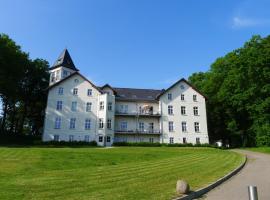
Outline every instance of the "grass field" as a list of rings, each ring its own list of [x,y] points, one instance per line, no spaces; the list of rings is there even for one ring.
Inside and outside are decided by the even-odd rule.
[[[53,200],[54,199],[64,200],[75,199],[79,200],[100,199],[156,199],[170,199],[175,196],[175,186],[177,179],[186,179],[190,184],[193,191],[223,176],[236,167],[243,161],[243,157],[233,152],[223,150],[207,148],[201,148],[135,147],[126,147],[105,149],[101,148],[8,148],[2,147],[0,150],[0,199],[26,199],[24,200],[36,199],[40,200],[47,199]]]
[[[247,150],[256,151],[257,152],[266,153],[270,154],[270,147],[259,147],[255,148],[244,148]]]

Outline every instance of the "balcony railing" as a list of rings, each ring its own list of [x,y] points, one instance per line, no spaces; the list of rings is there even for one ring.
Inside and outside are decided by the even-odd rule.
[[[153,129],[145,130],[138,130],[140,129],[132,130],[125,130],[121,129],[123,130],[115,130],[115,133],[122,134],[151,134],[149,135],[153,134],[157,134],[160,135],[161,133],[161,131],[159,130],[151,130]]]
[[[122,111],[116,110],[115,114],[117,115],[126,116],[154,116],[159,117],[161,116],[160,112],[152,112],[154,111],[148,112],[144,112],[128,111]]]

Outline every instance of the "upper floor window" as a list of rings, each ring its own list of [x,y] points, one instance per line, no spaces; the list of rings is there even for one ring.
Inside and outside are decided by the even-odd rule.
[[[55,78],[56,82],[58,80],[60,80],[60,70],[58,70],[57,69]]]
[[[112,123],[112,121],[113,120],[109,119],[107,121],[107,129],[111,129],[112,125],[111,127]]]
[[[120,124],[120,127],[121,131],[127,131],[127,122],[126,121],[122,121]]]
[[[104,110],[104,101],[101,101],[100,104],[99,108],[100,110]]]
[[[78,88],[74,88],[73,91],[73,95],[78,95]]]
[[[194,122],[194,126],[195,132],[200,132],[199,122]]]
[[[169,121],[169,132],[173,132],[174,130],[174,128],[173,121]]]
[[[87,96],[92,96],[92,89],[88,89],[87,92]]]
[[[91,128],[91,119],[85,119],[85,130],[90,130]]]
[[[168,100],[172,100],[172,94],[170,93],[168,93]]]
[[[197,95],[193,95],[193,101],[197,101]]]
[[[62,106],[63,102],[61,101],[57,101],[57,103],[56,110],[62,111],[60,110],[62,110]]]
[[[128,105],[120,105],[120,112],[123,113],[128,113]]]
[[[108,102],[108,110],[111,111],[112,109],[112,102]]]
[[[76,83],[79,83],[79,80],[78,79],[74,79],[75,84]]]
[[[61,117],[56,117],[55,120],[55,124],[54,128],[56,129],[60,129],[61,127]]]
[[[68,128],[72,129],[75,129],[76,118],[71,118],[70,121],[70,127]]]
[[[63,95],[63,89],[64,91],[63,87],[59,87],[58,90],[58,95]]]
[[[71,111],[76,111],[77,109],[77,102],[72,102],[71,109]]]
[[[187,123],[186,122],[182,122],[182,132],[187,132]]]
[[[181,113],[182,115],[186,115],[186,107],[185,106],[181,106]]]
[[[168,107],[168,114],[171,115],[173,114],[173,107],[174,106],[170,105]]]
[[[144,131],[144,123],[143,122],[139,122],[139,131],[142,132]]]
[[[198,107],[193,107],[193,111],[195,116],[198,116]]]
[[[183,94],[181,94],[181,101],[184,101],[185,99],[185,95]]]
[[[90,112],[91,111],[92,103],[91,102],[87,102],[86,105],[86,112]]]
[[[104,122],[103,118],[99,118],[99,128],[102,129],[104,128]]]

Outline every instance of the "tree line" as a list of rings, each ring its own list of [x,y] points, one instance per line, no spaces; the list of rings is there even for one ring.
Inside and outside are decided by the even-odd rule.
[[[48,87],[49,76],[48,69],[49,66],[47,61],[42,59],[35,59],[33,60],[29,58],[29,54],[22,51],[21,47],[14,42],[8,35],[0,34],[0,95],[2,106],[2,111],[0,127],[1,133],[17,134],[40,135],[43,125],[44,112],[46,105],[46,87]]]
[[[224,144],[228,143],[234,146],[260,146],[265,145],[270,146],[270,36],[263,38],[259,36],[253,36],[244,46],[231,52],[215,61],[207,72],[200,72],[192,74],[189,78],[190,82],[208,97],[207,104],[208,129],[210,142],[214,142],[221,139]],[[17,44],[5,34],[0,34],[0,95],[2,106],[2,114],[0,118],[0,129],[1,133],[5,133],[21,135],[41,135],[43,126],[47,97],[47,93],[46,89],[49,83],[48,62],[42,59],[30,59],[28,53],[23,52],[20,46]]]
[[[194,73],[189,77],[189,81],[200,90],[208,97],[207,106],[207,111],[209,135],[211,142],[221,139],[225,143],[229,143],[235,146],[261,146],[265,145],[270,146],[270,36],[263,38],[259,35],[254,36],[240,48],[228,53],[223,57],[216,59],[207,72]]]

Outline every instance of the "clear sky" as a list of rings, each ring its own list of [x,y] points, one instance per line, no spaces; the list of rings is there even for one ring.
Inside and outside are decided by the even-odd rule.
[[[44,58],[52,64],[64,48],[68,48],[75,64],[85,76],[98,85],[108,83],[116,87],[157,88],[166,88],[175,81],[183,77],[188,78],[192,73],[207,70],[217,57],[223,56],[228,52],[241,46],[255,34],[265,36],[269,34],[270,26],[270,0],[136,0],[67,0],[63,1],[57,0],[5,0],[0,0],[0,32],[7,34],[19,44],[25,52],[29,52],[31,58]]]

